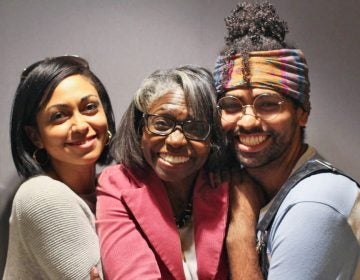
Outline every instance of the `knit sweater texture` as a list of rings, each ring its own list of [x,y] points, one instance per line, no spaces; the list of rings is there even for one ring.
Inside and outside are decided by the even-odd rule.
[[[95,229],[95,218],[86,202],[81,198],[66,185],[47,176],[40,175],[29,179],[21,185],[14,198],[10,220],[9,243],[6,265],[3,280],[14,279],[20,280],[25,279],[90,279],[90,270],[95,265],[101,273],[101,265],[99,244]]]

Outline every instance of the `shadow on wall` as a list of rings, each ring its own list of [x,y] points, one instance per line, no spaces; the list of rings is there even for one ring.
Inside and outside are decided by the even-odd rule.
[[[5,265],[7,249],[8,245],[9,229],[9,220],[13,198],[20,184],[20,179],[15,173],[7,182],[5,185],[0,184],[0,244],[0,279],[2,279],[3,274]]]

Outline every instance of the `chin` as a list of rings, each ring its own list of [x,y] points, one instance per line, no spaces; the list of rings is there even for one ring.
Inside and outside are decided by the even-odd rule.
[[[263,166],[265,164],[262,161],[257,158],[254,157],[254,158],[241,155],[242,154],[237,154],[237,158],[240,163],[246,168],[254,168]]]

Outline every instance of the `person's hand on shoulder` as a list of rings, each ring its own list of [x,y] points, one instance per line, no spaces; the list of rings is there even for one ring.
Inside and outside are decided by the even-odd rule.
[[[93,267],[90,272],[90,280],[102,280],[96,267]]]

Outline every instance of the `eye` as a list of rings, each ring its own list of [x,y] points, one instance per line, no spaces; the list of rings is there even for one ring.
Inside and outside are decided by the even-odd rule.
[[[266,95],[259,97],[256,101],[254,105],[256,110],[259,112],[272,112],[277,111],[280,107],[280,105],[281,99],[274,95]]]
[[[188,121],[184,124],[183,128],[184,132],[187,136],[188,137],[195,140],[203,140],[208,136],[210,129],[210,127],[208,123],[207,122],[199,121]]]
[[[167,119],[158,117],[152,120],[152,125],[156,130],[163,131],[167,130],[172,127],[172,122]]]
[[[50,122],[55,123],[59,123],[65,120],[67,116],[63,112],[59,111],[55,112],[50,115]]]
[[[230,96],[220,99],[218,104],[221,110],[222,110],[229,114],[236,113],[240,111],[242,111],[242,106],[241,102],[237,98]]]
[[[88,102],[85,106],[84,111],[86,113],[96,113],[98,111],[99,103],[93,102],[89,103]]]

